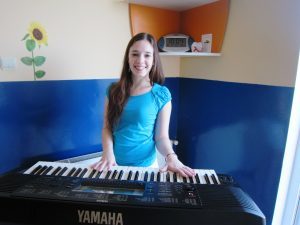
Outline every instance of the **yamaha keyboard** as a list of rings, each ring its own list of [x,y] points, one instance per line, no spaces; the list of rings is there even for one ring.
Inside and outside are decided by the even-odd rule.
[[[192,178],[184,178],[175,173],[169,172],[160,173],[158,169],[150,168],[116,166],[109,171],[99,172],[79,164],[52,162],[39,162],[23,172],[8,174],[0,177],[0,222],[23,224],[75,225],[80,224],[131,225],[250,225],[266,225],[265,217],[253,200],[236,184],[230,176],[217,174],[214,170],[195,170],[196,176]]]

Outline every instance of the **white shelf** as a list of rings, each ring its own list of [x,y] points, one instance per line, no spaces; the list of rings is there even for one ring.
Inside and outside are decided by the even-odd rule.
[[[159,55],[162,56],[172,56],[189,57],[195,57],[212,56],[221,56],[221,53],[212,53],[196,52],[160,52]]]
[[[185,1],[179,0],[171,0],[173,1],[165,0],[150,0],[152,1],[146,0],[118,0],[121,2],[125,2],[135,4],[143,5],[152,7],[161,8],[178,11],[182,11],[208,4],[212,3],[218,1],[216,0],[183,0]]]

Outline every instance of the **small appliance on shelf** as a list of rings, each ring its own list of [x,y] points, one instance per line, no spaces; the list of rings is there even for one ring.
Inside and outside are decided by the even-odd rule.
[[[194,41],[190,36],[178,33],[173,33],[175,34],[169,34],[161,37],[158,41],[158,47],[161,52],[187,52],[191,51],[191,46]]]

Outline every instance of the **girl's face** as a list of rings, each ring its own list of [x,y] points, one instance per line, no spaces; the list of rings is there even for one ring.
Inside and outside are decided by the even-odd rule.
[[[146,40],[141,40],[136,42],[130,47],[129,52],[129,66],[133,76],[138,77],[144,77],[148,76],[153,64],[153,50],[154,52],[152,45]]]

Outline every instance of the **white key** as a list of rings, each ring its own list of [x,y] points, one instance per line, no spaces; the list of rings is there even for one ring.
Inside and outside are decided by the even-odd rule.
[[[170,171],[168,171],[168,172],[170,176],[170,182],[173,183],[174,183],[174,172]]]
[[[197,169],[196,171],[198,175],[200,180],[200,184],[206,184],[206,181],[204,177],[204,171],[202,170]]]

